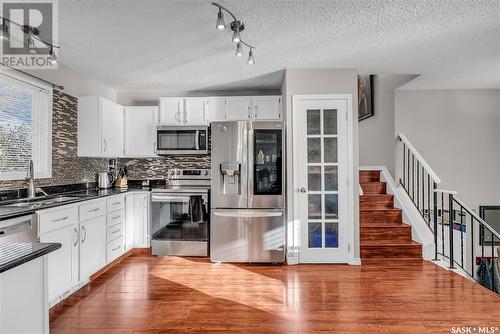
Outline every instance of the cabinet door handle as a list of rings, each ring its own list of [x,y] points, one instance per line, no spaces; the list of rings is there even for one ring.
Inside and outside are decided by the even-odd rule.
[[[251,111],[250,110],[251,108],[249,104],[248,109],[248,117],[250,120],[251,116]]]
[[[81,228],[84,233],[82,238],[81,241],[82,245],[86,240],[86,236],[87,236],[86,230],[84,226],[81,227]]]
[[[180,116],[181,111],[180,110],[175,114],[175,118],[178,123],[181,123]]]
[[[113,220],[118,219],[122,216],[121,215],[117,215],[117,216],[112,217]]]
[[[257,118],[258,116],[258,107],[256,104],[255,108],[255,112],[254,117]]]
[[[96,209],[92,209],[87,212],[95,212],[100,210],[100,208],[94,208]]]
[[[58,219],[53,219],[52,222],[57,222],[67,220],[69,217],[70,216],[66,216]]]
[[[74,235],[76,236],[75,240],[75,244],[74,242],[73,246],[76,247],[79,241],[79,236],[77,228],[75,226],[74,231]]]
[[[120,249],[121,247],[121,245],[118,246],[112,249],[112,251],[115,251]]]

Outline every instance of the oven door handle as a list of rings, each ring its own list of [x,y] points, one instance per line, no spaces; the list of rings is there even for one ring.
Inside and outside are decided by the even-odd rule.
[[[190,200],[189,196],[176,196],[160,194],[152,194],[152,202],[177,202],[188,203]]]
[[[275,217],[279,217],[283,215],[283,211],[271,212],[249,211],[224,212],[222,211],[214,211],[214,215],[217,216],[222,217],[243,218],[258,218]]]

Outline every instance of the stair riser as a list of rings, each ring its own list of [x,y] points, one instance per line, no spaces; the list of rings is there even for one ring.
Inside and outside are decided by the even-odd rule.
[[[378,171],[360,171],[359,176],[359,181],[360,183],[365,182],[379,182],[380,180],[380,172]]]
[[[391,241],[406,241],[411,242],[412,239],[411,234],[411,228],[403,226],[391,227],[387,228],[381,227],[367,227],[361,226],[361,242],[380,241],[380,242]]]
[[[377,212],[371,211],[373,212],[360,212],[360,221],[361,225],[378,224],[396,225],[400,225],[403,223],[402,218],[402,212],[394,212],[386,213],[383,211]]]
[[[386,184],[381,182],[374,182],[372,183],[365,183],[361,185],[363,192],[364,195],[370,195],[385,194],[387,193],[386,188]]]
[[[394,208],[394,200],[393,196],[385,196],[381,195],[383,196],[361,196],[360,199],[360,210],[385,209],[389,209]]]
[[[362,245],[360,250],[361,258],[421,258],[421,245],[416,245],[411,244],[407,245],[398,245],[397,247],[393,245],[388,245],[364,246]]]

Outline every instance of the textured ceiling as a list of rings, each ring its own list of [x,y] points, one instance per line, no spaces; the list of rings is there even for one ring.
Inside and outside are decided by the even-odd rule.
[[[358,68],[360,73],[422,74],[406,88],[500,88],[500,1],[435,0],[429,1],[412,0],[336,1],[263,1],[248,1],[226,0],[219,2],[234,12],[247,26],[241,37],[255,47],[256,65],[246,65],[246,59],[236,58],[230,32],[219,32],[215,30],[216,9],[209,1],[124,1],[60,0],[59,5],[60,21],[61,62],[119,91],[233,89],[269,89],[280,88],[284,68]]]

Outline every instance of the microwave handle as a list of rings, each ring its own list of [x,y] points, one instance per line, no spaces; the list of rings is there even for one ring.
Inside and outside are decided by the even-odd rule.
[[[200,131],[198,130],[196,130],[196,135],[195,133],[196,138],[195,143],[195,149],[198,150],[200,149],[200,144],[201,138]]]

